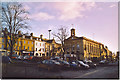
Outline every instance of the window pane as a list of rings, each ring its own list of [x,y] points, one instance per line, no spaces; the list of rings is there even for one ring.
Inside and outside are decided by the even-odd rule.
[[[37,52],[37,47],[36,50]]]
[[[2,42],[4,42],[4,39],[2,39]]]
[[[16,45],[16,49],[17,51],[17,47]]]
[[[19,51],[21,48],[22,47],[19,47]]]
[[[2,49],[4,49],[4,45],[2,45]]]
[[[25,50],[25,45],[24,48]]]
[[[19,44],[21,44],[21,41],[19,41]]]

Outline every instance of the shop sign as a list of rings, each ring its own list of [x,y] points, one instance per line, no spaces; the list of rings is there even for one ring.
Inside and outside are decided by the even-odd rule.
[[[24,51],[22,52],[25,53],[32,53],[34,52]]]

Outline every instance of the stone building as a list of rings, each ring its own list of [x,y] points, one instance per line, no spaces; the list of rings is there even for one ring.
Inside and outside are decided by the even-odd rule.
[[[34,37],[34,56],[40,57],[45,56],[46,56],[45,49],[45,43],[47,43],[41,40],[41,34],[40,37]]]
[[[18,34],[15,35],[18,35],[18,39],[17,39],[15,44],[13,48],[13,53],[11,54],[24,55],[29,55],[27,54],[33,55],[34,51],[34,49],[33,51],[34,45],[33,34],[29,35],[22,34],[21,31],[18,31]],[[2,51],[3,55],[9,55],[10,53],[10,47],[7,41],[10,41],[10,38],[7,34],[6,37],[3,33],[3,35],[0,39],[2,40],[2,46],[1,44],[0,49],[3,49],[1,50],[0,51],[1,53]]]
[[[104,50],[104,45],[103,44],[87,38],[85,37],[79,37],[75,36],[75,29],[71,29],[71,36],[64,41],[65,47],[65,56],[67,59],[69,54],[69,57],[74,57],[79,60],[83,60],[87,59],[95,61],[100,60],[102,54],[104,58],[104,56],[105,54],[103,50]]]
[[[48,40],[50,39],[46,39],[42,38],[42,34],[41,36],[41,40],[45,42],[45,48],[46,56],[59,56],[60,52],[61,44],[57,43],[56,42],[54,39],[55,38]]]
[[[19,32],[15,35],[18,35],[18,39],[17,39],[13,48],[13,53],[11,54],[24,55],[28,55],[40,57],[47,56],[49,55],[49,50],[51,54],[51,56],[54,55],[54,52],[56,56],[57,55],[59,54],[59,47],[61,47],[61,44],[56,43],[54,39],[51,40],[43,38],[43,35],[40,35],[40,37],[37,37],[32,34],[34,33],[28,34],[22,34],[21,31],[17,31]],[[10,47],[8,43],[6,42],[11,40],[8,39],[10,39],[8,35],[5,36],[3,33],[1,33],[0,34],[2,34],[2,36],[0,36],[0,52],[4,55],[9,55],[10,53]],[[4,30],[2,32],[4,31],[7,32],[9,32]]]

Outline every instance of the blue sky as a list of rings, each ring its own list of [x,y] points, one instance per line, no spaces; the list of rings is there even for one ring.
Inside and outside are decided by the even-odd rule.
[[[31,13],[28,16],[32,19],[28,22],[31,27],[32,27],[31,31],[29,31],[30,33],[33,32],[34,34],[34,36],[38,36],[39,37],[42,33],[44,38],[48,38],[49,36],[48,29],[50,29],[52,30],[51,34],[52,33],[56,32],[60,25],[66,26],[70,36],[70,30],[71,28],[75,28],[76,30],[76,36],[80,37],[83,36],[88,38],[99,42],[104,44],[104,45],[108,46],[109,50],[113,51],[111,52],[116,52],[118,49],[118,3],[116,2],[24,2],[23,4],[25,9]],[[50,37],[53,38],[53,36]]]

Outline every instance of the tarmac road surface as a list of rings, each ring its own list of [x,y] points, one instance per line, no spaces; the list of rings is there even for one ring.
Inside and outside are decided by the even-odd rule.
[[[19,65],[11,64],[6,66],[4,65],[3,64],[2,71],[2,77],[5,78],[9,78],[20,79],[18,78],[27,79],[25,78],[30,79],[34,79],[38,78],[36,79],[43,78],[57,78],[72,79],[70,78],[74,79],[76,78],[81,79],[85,79],[87,78],[92,79],[90,78],[95,79],[99,79],[97,78],[106,79],[117,79],[119,78],[119,74],[118,65],[115,64],[111,64],[107,66],[98,66],[95,68],[90,69],[86,70],[80,70],[82,69],[77,70],[79,69],[76,70],[72,69],[74,70],[69,69],[71,70],[65,70],[57,71],[53,72],[39,69],[37,66],[38,65],[33,64],[35,65],[21,65],[21,64]]]

